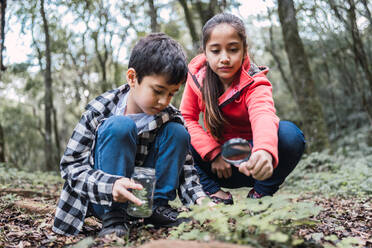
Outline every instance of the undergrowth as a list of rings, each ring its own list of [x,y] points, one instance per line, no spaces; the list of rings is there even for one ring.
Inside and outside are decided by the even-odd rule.
[[[32,171],[32,172],[20,170],[11,166],[11,165],[4,163],[0,163],[0,188],[24,188],[30,190],[34,189],[37,190],[44,190],[48,188],[53,185],[60,187],[63,181],[60,175],[54,172],[50,172]]]
[[[287,191],[299,194],[305,192],[317,193],[326,196],[335,196],[348,197],[352,196],[359,197],[364,197],[372,194],[372,147],[367,146],[366,141],[368,133],[368,129],[360,129],[348,136],[337,142],[338,149],[332,154],[327,150],[322,152],[315,152],[304,156],[295,169],[286,180],[283,188]]]
[[[293,227],[301,225],[313,225],[317,223],[309,217],[316,216],[321,209],[310,202],[298,202],[295,195],[282,195],[275,197],[265,197],[259,200],[253,199],[242,199],[231,206],[220,205],[211,207],[207,204],[200,206],[192,206],[192,211],[184,213],[180,216],[191,217],[195,220],[192,225],[184,223],[170,233],[173,238],[192,240],[200,240],[204,241],[217,240],[242,244],[249,244],[258,247],[283,247],[302,244],[305,241],[300,238],[293,236]]]

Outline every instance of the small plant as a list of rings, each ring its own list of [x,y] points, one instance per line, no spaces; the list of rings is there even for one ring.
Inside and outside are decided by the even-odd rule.
[[[263,242],[271,242],[275,244],[282,244],[291,245],[294,243],[299,243],[299,240],[290,235],[290,230],[299,225],[310,225],[316,223],[309,218],[317,215],[322,209],[309,202],[297,202],[295,195],[279,195],[274,197],[265,197],[261,199],[242,199],[232,206],[219,205],[211,207],[207,205],[197,206],[193,206],[191,212],[182,213],[180,216],[191,217],[195,220],[192,225],[183,224],[171,232],[171,236],[175,238],[186,239],[205,240],[214,239],[236,243],[256,245]]]

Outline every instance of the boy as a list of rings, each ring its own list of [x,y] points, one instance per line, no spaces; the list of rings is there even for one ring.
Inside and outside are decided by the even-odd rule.
[[[114,233],[118,236],[123,236],[129,233],[128,220],[125,209],[129,200],[140,206],[141,202],[128,189],[142,190],[142,186],[129,179],[135,166],[139,166],[155,168],[157,181],[155,190],[153,215],[144,221],[158,226],[174,226],[180,224],[185,219],[177,218],[178,212],[169,206],[167,202],[175,199],[177,186],[180,198],[184,204],[199,203],[206,196],[201,187],[189,150],[190,138],[185,128],[179,111],[169,104],[172,97],[187,79],[187,67],[183,51],[179,44],[164,34],[156,33],[140,39],[132,50],[126,75],[127,83],[116,89],[105,93],[89,103],[80,121],[75,128],[60,163],[62,177],[66,180],[57,208],[53,227],[53,231],[60,234],[73,235],[80,232],[87,214],[91,214],[103,220],[102,229],[98,236]]]

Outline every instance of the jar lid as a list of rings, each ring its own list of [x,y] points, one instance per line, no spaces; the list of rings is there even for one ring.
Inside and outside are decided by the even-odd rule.
[[[140,167],[134,167],[134,171],[133,175],[136,175],[137,177],[142,175],[143,176],[155,176],[155,170],[154,168]]]

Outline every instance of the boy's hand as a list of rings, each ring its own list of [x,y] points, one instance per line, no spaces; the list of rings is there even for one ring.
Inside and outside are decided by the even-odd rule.
[[[136,197],[129,191],[127,189],[143,190],[143,186],[140,184],[136,183],[128,178],[121,178],[117,180],[116,180],[114,184],[112,193],[114,202],[123,202],[130,201],[139,206],[142,205],[142,201]]]
[[[240,164],[239,169],[240,172],[248,176],[252,176],[253,178],[257,180],[262,180],[260,181],[267,179],[272,176],[273,173],[272,156],[271,154],[264,150],[258,150],[252,154],[249,160]]]
[[[213,173],[217,173],[217,175],[219,178],[223,178],[223,177],[227,179],[227,178],[231,177],[232,173],[231,165],[223,160],[220,154],[214,161],[213,163],[212,161],[211,169]]]

